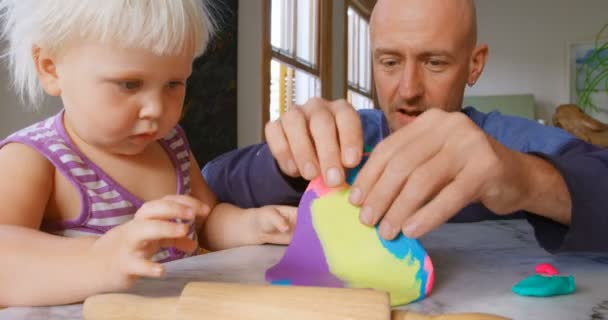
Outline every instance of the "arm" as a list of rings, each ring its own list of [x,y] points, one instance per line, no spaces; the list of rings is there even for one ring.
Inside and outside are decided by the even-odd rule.
[[[579,140],[575,140],[566,146],[559,155],[542,156],[557,169],[563,179],[571,199],[571,219],[569,224],[556,222],[557,219],[549,219],[545,217],[533,214],[528,214],[527,219],[534,226],[536,238],[543,247],[550,252],[571,251],[608,251],[608,238],[605,233],[608,228],[608,197],[605,196],[608,189],[608,150],[599,148]]]
[[[189,227],[181,225],[167,221],[176,219],[191,220],[195,216],[188,213],[188,206],[193,213],[198,204],[185,205],[190,199],[169,196],[163,199],[145,204],[130,222],[115,227],[99,238],[86,237],[78,238],[69,238],[55,236],[20,226],[0,225],[0,254],[11,259],[2,259],[0,263],[0,305],[11,306],[36,306],[65,304],[79,302],[94,294],[128,289],[139,276],[159,277],[164,274],[163,266],[148,260],[162,247],[175,247],[186,252],[192,251],[196,246],[187,236]]]
[[[529,120],[502,115],[497,113],[483,114],[471,108],[466,108],[465,113],[489,134],[511,149],[526,153],[540,165],[542,169],[530,171],[529,177],[536,181],[530,189],[530,203],[524,206],[525,215],[534,228],[537,239],[541,245],[550,252],[567,251],[608,251],[608,241],[603,235],[608,225],[606,218],[606,208],[608,208],[608,198],[604,195],[608,185],[608,151],[582,141],[564,131],[554,127],[543,126]]]
[[[351,190],[351,202],[362,207],[361,219],[365,224],[374,225],[380,221],[379,232],[386,239],[391,239],[400,231],[411,237],[419,237],[446,221],[471,203],[480,203],[497,215],[508,215],[520,211],[527,211],[566,224],[570,221],[570,196],[564,179],[555,167],[543,159],[522,152],[535,152],[505,144],[489,135],[460,113],[452,113],[431,109],[424,113],[413,123],[395,132],[376,148],[357,178]],[[561,140],[552,142],[558,145]],[[513,142],[520,143],[521,139]]]
[[[225,154],[206,165],[202,172],[205,178],[218,197],[220,201],[234,204],[240,207],[255,207],[267,204],[297,204],[307,185],[307,181],[322,173],[329,185],[340,185],[344,180],[343,167],[355,167],[361,159],[363,142],[361,126],[357,112],[343,100],[331,102],[314,97],[300,107],[291,109],[278,120],[268,123],[265,128],[265,132],[268,144],[259,144]],[[298,142],[290,145],[289,140]]]
[[[11,258],[4,258],[0,264],[0,305],[11,306],[31,306],[65,304],[79,301],[93,294],[103,292],[107,287],[98,276],[100,272],[99,259],[92,258],[87,252],[95,238],[67,238],[55,236],[25,227],[6,225],[0,225],[0,255]]]
[[[190,175],[193,195],[204,202],[213,204],[212,209],[204,223],[199,223],[198,235],[201,247],[210,250],[222,250],[242,246],[269,243],[288,244],[291,240],[296,217],[296,207],[282,206],[273,206],[269,205],[259,208],[243,209],[228,203],[217,203],[215,196],[205,181],[196,162],[193,158]],[[228,180],[233,177],[224,177],[225,186],[233,186],[232,182]],[[215,173],[215,177],[220,175],[214,172],[207,172],[207,174]],[[230,157],[232,152],[221,157]],[[239,198],[231,200],[239,202]],[[271,163],[275,162],[270,157]],[[206,170],[211,167],[205,166]]]
[[[492,139],[493,148],[497,153],[498,157],[504,160],[503,162],[507,167],[505,170],[513,176],[519,175],[522,179],[521,188],[524,191],[517,207],[520,210],[538,215],[565,225],[569,225],[571,220],[571,212],[572,206],[571,197],[565,181],[558,169],[548,161],[538,156],[516,152],[510,150]],[[500,201],[500,199],[491,199],[492,195],[485,198],[486,202]],[[501,194],[496,196],[510,200],[512,199]]]
[[[25,145],[13,143],[0,149],[0,177],[6,179],[0,186],[0,194],[4,195],[3,204],[4,210],[0,212],[0,255],[7,258],[0,260],[0,305],[17,306],[29,306],[63,304],[78,302],[93,294],[111,291],[121,291],[130,287],[137,278],[143,276],[158,277],[163,274],[163,266],[148,260],[162,247],[175,247],[187,253],[195,249],[196,245],[187,235],[190,227],[172,222],[179,219],[192,221],[196,215],[205,214],[198,201],[189,197],[173,195],[145,203],[136,213],[132,220],[110,230],[100,237],[71,238],[55,236],[38,231],[49,199],[53,192],[54,169],[43,156]]]
[[[0,256],[4,257],[0,263],[0,305],[38,305],[66,303],[76,301],[90,293],[99,291],[101,284],[96,282],[94,275],[97,267],[90,262],[97,261],[82,254],[93,241],[91,238],[68,239],[47,234],[37,230],[40,226],[45,208],[52,191],[53,166],[43,157],[34,150],[24,145],[12,143],[0,149],[0,176],[4,180],[0,185],[0,193],[3,197],[2,211],[0,213]]]
[[[204,204],[208,206],[208,210],[205,212],[210,212],[217,206],[218,202],[216,196],[204,180],[200,173],[200,169],[196,160],[190,151],[190,183],[193,197],[199,200]],[[209,215],[203,216],[196,216],[195,225],[200,247],[208,249],[205,243],[205,230],[204,226]]]
[[[268,144],[263,143],[250,146],[227,153],[216,158],[207,164],[202,171],[204,178],[221,202],[231,203],[244,208],[255,207],[271,204],[297,205],[308,183],[306,179],[299,177],[294,177],[282,172],[276,161]],[[343,131],[342,135],[357,138],[359,130],[363,130],[363,141],[353,142],[356,146],[362,144],[368,147],[373,147],[389,133],[388,125],[381,111],[377,110],[360,110],[358,114],[359,120],[353,120],[349,122],[350,116],[335,117],[334,121],[342,123],[344,127],[336,126]],[[299,118],[306,124],[293,126],[292,121],[274,123],[283,127],[275,130],[280,131],[296,128],[305,128],[317,118],[327,113],[317,106],[315,110],[321,110],[318,114],[307,112],[309,119]],[[278,145],[285,143],[283,135],[267,135],[268,141]],[[308,131],[291,133],[305,140],[313,138],[308,136]],[[354,112],[349,105],[336,105],[347,110],[334,112],[341,114]],[[299,149],[300,145],[291,145],[294,154],[307,153]],[[306,105],[299,108],[305,109],[314,106],[318,99],[313,99]],[[328,150],[322,158],[331,163],[332,153]],[[320,132],[321,145],[329,138]],[[360,121],[361,127],[348,125]],[[293,108],[287,113],[297,113],[297,108]],[[339,159],[340,154],[333,154],[333,158]],[[331,130],[331,127],[322,129]],[[327,164],[322,166],[332,166]]]
[[[195,160],[191,160],[191,183],[193,195],[204,203],[213,204],[211,212],[204,223],[197,223],[200,246],[210,250],[221,250],[240,246],[273,243],[286,244],[290,241],[295,223],[296,212],[294,207],[282,206],[267,206],[260,208],[243,209],[228,203],[217,203],[215,196],[205,181]],[[229,187],[235,185],[243,187],[247,181],[248,175],[242,176],[240,181],[238,177],[214,175],[216,181],[221,179],[224,183],[217,186],[220,191],[225,191]],[[215,166],[223,165],[222,161],[232,158],[233,154],[237,155],[244,150],[239,150],[225,155],[214,161]],[[267,162],[262,161],[258,163],[275,165],[271,156]],[[239,171],[239,169],[229,168],[223,168],[229,172]],[[254,181],[258,176],[257,181],[263,182],[261,175],[253,177]],[[277,183],[287,183],[280,176]],[[229,193],[224,196],[239,195],[238,190],[236,194]],[[244,199],[234,198],[232,200],[238,202]],[[230,177],[237,181],[229,181]],[[230,163],[238,163],[239,161],[227,162]],[[251,154],[249,149],[245,154]],[[262,145],[252,147],[264,147]],[[256,190],[263,191],[255,188],[251,188]],[[249,168],[240,168],[244,170]]]
[[[292,178],[283,174],[278,167],[267,144],[258,144],[226,153],[211,161],[203,168],[202,173],[209,186],[215,193],[220,201],[233,204],[245,208],[257,207],[272,204],[298,205],[297,204],[307,185],[307,181],[301,178]]]
[[[249,245],[259,245],[268,243],[277,244],[289,244],[293,235],[296,221],[296,208],[289,206],[266,206],[259,208],[242,209],[230,204],[220,203],[214,209],[209,216],[204,227],[204,233],[205,247],[210,250],[220,250]]]

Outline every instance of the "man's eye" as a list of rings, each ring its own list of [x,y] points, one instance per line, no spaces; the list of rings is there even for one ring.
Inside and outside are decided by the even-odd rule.
[[[141,82],[139,81],[121,81],[117,83],[119,84],[118,85],[124,89],[128,90],[130,91],[135,90],[141,87]]]
[[[382,65],[386,67],[392,67],[396,65],[397,63],[397,61],[395,60],[386,60],[382,62]]]
[[[432,67],[440,67],[444,65],[445,65],[444,61],[440,60],[429,60],[428,64],[429,63]]]

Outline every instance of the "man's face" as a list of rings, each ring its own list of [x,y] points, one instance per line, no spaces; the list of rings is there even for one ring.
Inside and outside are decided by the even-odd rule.
[[[474,82],[477,77],[472,77],[472,56],[474,49],[474,35],[469,21],[472,13],[467,13],[467,8],[460,0],[380,0],[376,6],[371,24],[371,36],[373,59],[373,72],[380,106],[388,119],[391,130],[394,131],[408,124],[428,108],[438,108],[448,111],[456,111],[461,109],[462,100],[466,84]]]

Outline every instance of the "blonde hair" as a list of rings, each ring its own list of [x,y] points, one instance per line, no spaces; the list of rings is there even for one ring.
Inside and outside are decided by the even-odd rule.
[[[215,29],[215,23],[209,13],[207,5],[208,0],[0,0],[0,21],[2,25],[2,37],[8,41],[8,50],[3,56],[9,63],[15,90],[23,102],[30,102],[36,110],[43,96],[43,91],[38,79],[32,52],[34,47],[44,47],[53,52],[59,52],[73,41],[92,39],[104,43],[110,43],[125,47],[150,49],[157,55],[177,54],[188,48],[192,48],[196,57],[203,53]]]

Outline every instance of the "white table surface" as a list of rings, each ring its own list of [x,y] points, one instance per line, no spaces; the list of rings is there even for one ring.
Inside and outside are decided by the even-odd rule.
[[[488,222],[445,225],[423,238],[422,243],[432,258],[435,268],[435,286],[430,296],[422,301],[401,307],[425,313],[436,314],[454,312],[486,312],[516,319],[608,319],[608,255],[590,254],[569,254],[551,255],[542,250],[534,239],[531,227],[524,221],[514,221]],[[166,277],[162,279],[143,279],[137,282],[130,293],[152,296],[178,295],[185,284],[190,281],[219,281],[249,283],[264,283],[264,272],[281,258],[285,248],[280,246],[253,246],[202,255],[168,263]],[[517,296],[511,292],[512,285],[525,277],[533,274],[536,264],[550,262],[564,275],[574,275],[578,289],[571,295],[547,298],[534,298]],[[27,308],[9,308],[0,310],[0,320],[37,319],[82,319],[81,304],[64,306]]]

